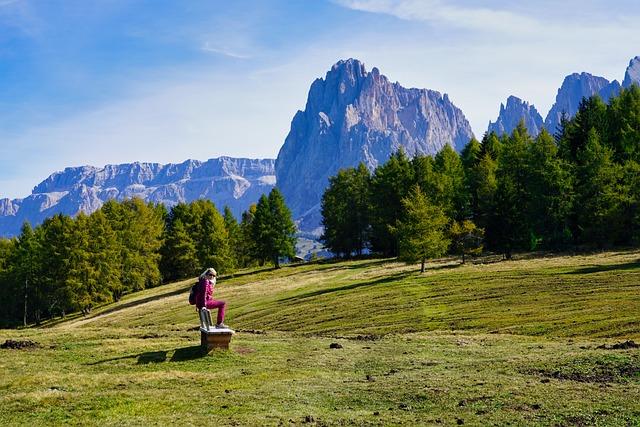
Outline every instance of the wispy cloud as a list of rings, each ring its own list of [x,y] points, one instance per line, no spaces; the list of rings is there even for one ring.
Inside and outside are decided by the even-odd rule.
[[[239,53],[225,47],[218,47],[207,41],[204,44],[201,49],[202,51],[210,53],[217,54],[225,56],[236,59],[250,59],[251,55]]]
[[[444,25],[473,30],[480,30],[484,32],[527,33],[538,31],[541,27],[538,22],[530,17],[505,10],[486,8],[460,6],[438,0],[335,0],[336,3],[350,9],[374,13],[388,14],[404,20],[421,21],[429,22],[438,25]]]

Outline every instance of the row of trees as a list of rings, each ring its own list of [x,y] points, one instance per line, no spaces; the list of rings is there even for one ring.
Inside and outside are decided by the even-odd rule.
[[[162,282],[195,276],[199,270],[212,266],[222,273],[230,273],[236,268],[273,262],[277,267],[281,257],[294,257],[295,228],[281,193],[275,188],[268,196],[264,196],[242,216],[242,222],[238,223],[227,206],[222,215],[210,200],[198,200],[188,204],[178,204],[169,211],[162,205],[153,205],[136,198],[119,202],[111,200],[89,216],[81,213],[74,218],[60,214],[46,220],[34,229],[27,223],[22,227],[20,235],[13,239],[0,239],[0,297],[4,303],[0,307],[0,322],[4,324],[39,322],[45,318],[80,311],[86,313],[99,304],[118,300],[125,294],[158,285]]]
[[[342,170],[332,178],[322,200],[323,223],[325,227],[324,242],[335,253],[347,257],[367,250],[388,255],[400,255],[408,259],[424,259],[451,251],[465,254],[480,250],[483,241],[489,249],[502,252],[508,257],[516,250],[561,249],[578,245],[602,248],[613,245],[636,245],[640,239],[640,89],[633,85],[605,104],[597,97],[583,100],[576,117],[564,121],[555,136],[543,131],[535,138],[531,137],[522,123],[509,135],[486,134],[480,142],[473,138],[459,154],[447,145],[434,156],[418,156],[410,159],[400,150],[371,174],[364,166]]]

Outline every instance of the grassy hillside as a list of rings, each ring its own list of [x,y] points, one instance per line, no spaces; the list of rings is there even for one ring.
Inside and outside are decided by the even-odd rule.
[[[383,425],[398,424],[488,425],[492,424],[591,425],[640,425],[640,349],[611,349],[610,345],[631,339],[640,342],[640,252],[629,251],[589,255],[533,257],[514,261],[461,265],[454,260],[441,260],[421,275],[416,268],[389,260],[371,260],[291,266],[278,270],[247,272],[219,281],[217,296],[229,302],[227,322],[238,330],[230,351],[200,355],[196,313],[185,301],[191,281],[180,282],[132,295],[85,318],[75,318],[36,329],[0,332],[0,343],[8,339],[37,341],[37,347],[24,350],[0,349],[0,417],[10,425],[59,423],[113,425],[150,423],[192,425],[207,423],[238,425],[327,424]],[[329,349],[330,343],[339,343],[343,348]]]

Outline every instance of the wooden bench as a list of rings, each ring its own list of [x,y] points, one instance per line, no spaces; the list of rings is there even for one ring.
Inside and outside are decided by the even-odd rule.
[[[208,309],[203,307],[199,311],[201,339],[201,346],[203,351],[208,352],[215,348],[224,349],[228,349],[234,331],[229,328],[216,328],[211,318],[211,314]]]

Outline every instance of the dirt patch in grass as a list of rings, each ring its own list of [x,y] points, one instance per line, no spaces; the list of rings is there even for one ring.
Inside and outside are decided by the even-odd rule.
[[[0,345],[0,348],[5,349],[31,349],[40,347],[39,343],[29,340],[15,340],[7,339],[4,343]]]
[[[616,350],[620,350],[635,349],[640,348],[640,344],[638,344],[631,340],[630,340],[618,343],[609,346],[609,345],[604,344],[597,347],[597,349]]]
[[[554,366],[547,366],[536,369],[534,372],[546,378],[592,383],[617,383],[640,380],[640,357],[636,355],[603,355],[601,356],[589,356],[561,362]]]

